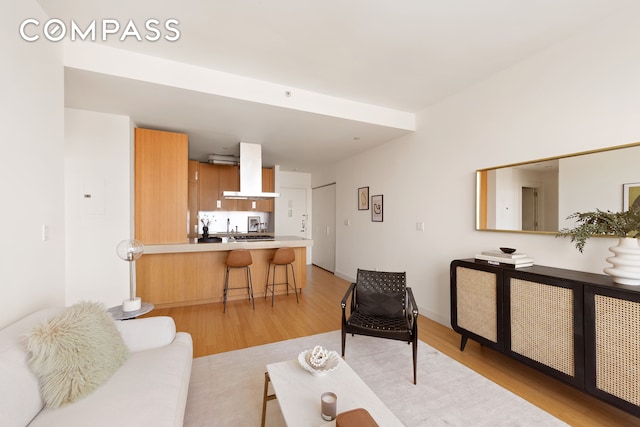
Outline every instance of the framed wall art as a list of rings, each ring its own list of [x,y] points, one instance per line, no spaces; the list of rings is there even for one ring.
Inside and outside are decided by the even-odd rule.
[[[248,219],[248,232],[258,232],[260,228],[260,216],[249,216]]]
[[[383,222],[383,195],[375,195],[371,197],[371,201],[372,211],[371,209],[372,219],[370,219],[374,222]]]
[[[368,210],[369,208],[369,187],[362,187],[358,188],[358,210]]]
[[[623,184],[623,211],[629,210],[631,207],[640,208],[640,182],[635,183],[629,183]]]

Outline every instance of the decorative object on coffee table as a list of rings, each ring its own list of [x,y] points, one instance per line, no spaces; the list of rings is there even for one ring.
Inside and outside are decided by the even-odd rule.
[[[326,421],[332,421],[336,418],[337,408],[337,395],[332,392],[324,392],[321,396],[321,417]]]
[[[339,364],[339,357],[337,352],[324,349],[320,346],[315,346],[314,349],[302,351],[298,357],[298,361],[302,368],[316,376],[322,376],[336,369]]]
[[[358,408],[352,410],[346,411],[337,415],[336,420],[336,427],[378,427],[378,425],[366,409],[362,408]]]

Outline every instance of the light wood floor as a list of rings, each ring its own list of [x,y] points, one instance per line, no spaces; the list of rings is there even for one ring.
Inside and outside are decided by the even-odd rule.
[[[349,283],[317,267],[308,267],[307,286],[300,296],[300,303],[296,304],[294,294],[276,296],[273,309],[270,298],[257,297],[255,301],[255,312],[247,300],[228,302],[226,314],[222,314],[222,303],[154,310],[151,315],[168,315],[175,319],[178,330],[190,332],[194,341],[194,357],[202,356],[336,330],[341,328],[341,312],[340,303]],[[464,352],[459,351],[460,336],[451,329],[420,315],[419,322],[419,338],[434,348],[460,362],[493,381],[573,426],[640,426],[640,419],[628,414],[501,354],[469,340]],[[410,351],[407,350],[407,363],[410,364]]]

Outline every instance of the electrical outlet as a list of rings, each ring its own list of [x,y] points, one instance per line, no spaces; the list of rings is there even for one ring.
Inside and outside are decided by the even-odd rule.
[[[49,240],[49,229],[48,225],[44,224],[43,223],[41,230],[42,237],[42,241],[46,241]]]
[[[424,231],[424,222],[417,222],[416,225],[416,230],[419,231]]]

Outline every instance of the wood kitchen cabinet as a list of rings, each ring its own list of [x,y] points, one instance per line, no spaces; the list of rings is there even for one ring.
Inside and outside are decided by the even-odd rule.
[[[188,213],[187,211],[188,219],[188,237],[193,238],[198,237],[198,223],[199,201],[199,162],[191,160],[188,163]]]
[[[257,207],[253,208],[251,200],[231,199],[225,199],[222,195],[224,191],[239,191],[240,187],[239,167],[234,165],[219,165],[204,163],[199,163],[199,181],[198,185],[199,211],[213,211],[217,210],[230,211],[244,211],[273,212],[274,208],[274,203],[273,199],[255,201]],[[274,176],[274,172],[272,168],[262,168],[262,191],[273,192],[275,187]],[[219,201],[220,207],[217,206]]]
[[[239,170],[238,166],[228,165],[219,165],[204,163],[200,163],[199,202],[199,211],[212,211],[219,210],[230,211],[237,210],[237,200],[223,198],[223,191],[227,190],[234,191],[239,191]]]
[[[139,128],[135,128],[134,138],[134,216],[135,238],[146,244],[184,243],[187,237],[188,185],[188,136],[184,134]]]
[[[214,165],[214,167],[218,169],[219,181],[218,197],[221,202],[221,208],[218,210],[232,211],[241,210],[239,207],[239,200],[231,199],[225,199],[222,194],[225,191],[240,191],[240,183],[239,166],[235,165]]]
[[[262,191],[267,192],[275,192],[274,172],[273,168],[262,168]],[[256,201],[256,208],[252,210],[260,212],[274,212],[274,199],[270,199]]]
[[[199,163],[199,179],[198,188],[199,210],[202,211],[211,211],[216,210],[216,202],[219,196],[218,191],[218,169],[213,165],[205,163]]]

